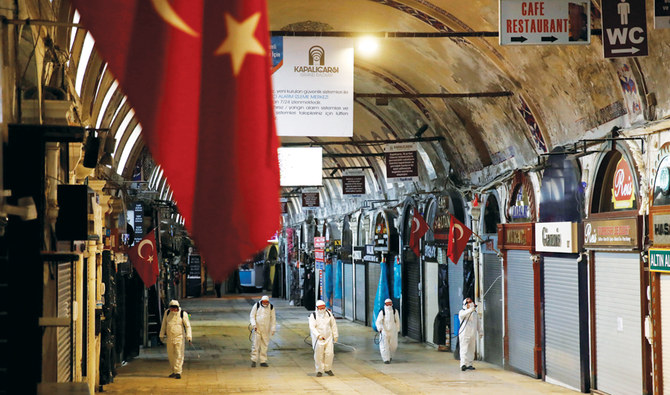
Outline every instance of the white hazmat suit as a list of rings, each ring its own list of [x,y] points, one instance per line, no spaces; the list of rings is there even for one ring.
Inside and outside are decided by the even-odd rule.
[[[338,339],[338,332],[336,322],[331,312],[326,309],[319,310],[317,306],[317,310],[309,315],[309,325],[314,353],[315,367],[317,374],[325,372],[332,375],[332,364],[334,356],[334,344]],[[325,305],[324,301],[319,301],[316,306]]]
[[[188,342],[192,342],[192,334],[190,322],[186,312],[180,308],[175,312],[168,310],[164,313],[163,321],[161,325],[160,336],[163,339],[167,338],[166,342],[169,362],[172,368],[173,375],[181,375],[184,358],[184,347],[185,349],[184,336]],[[173,299],[168,306],[175,306],[179,307],[179,303]]]
[[[267,360],[267,351],[271,336],[274,335],[276,328],[276,317],[273,305],[269,303],[269,299],[266,295],[262,300],[254,304],[250,313],[250,321],[253,331],[252,338],[251,361],[254,362],[253,367],[257,361],[264,365]],[[268,301],[266,306],[262,305],[262,301]]]
[[[474,358],[477,334],[481,337],[483,334],[481,328],[481,323],[474,302],[467,303],[464,299],[463,308],[459,313],[460,326],[459,331],[460,365],[462,370],[473,369],[472,364]]]
[[[389,363],[393,356],[397,348],[398,342],[399,320],[398,311],[392,306],[385,305],[383,309],[380,311],[376,320],[376,327],[380,334],[380,338],[379,347],[382,359],[385,363]]]

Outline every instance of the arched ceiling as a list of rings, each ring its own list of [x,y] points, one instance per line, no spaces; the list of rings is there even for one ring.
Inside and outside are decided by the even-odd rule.
[[[592,35],[590,45],[562,46],[500,46],[494,33],[498,31],[498,0],[473,0],[466,3],[450,0],[268,0],[270,30],[347,32],[355,36],[368,32],[444,33],[489,32],[487,37],[428,37],[380,38],[378,53],[371,57],[355,51],[354,89],[356,93],[381,93],[402,94],[499,92],[506,95],[495,97],[425,98],[391,98],[387,105],[378,105],[373,97],[355,97],[353,140],[397,139],[411,138],[422,124],[429,126],[424,136],[442,136],[442,141],[421,143],[425,163],[421,168],[421,181],[414,185],[385,183],[384,164],[381,157],[324,158],[324,167],[371,166],[367,173],[368,198],[398,198],[414,192],[443,188],[451,177],[465,184],[485,184],[501,173],[536,163],[538,155],[586,137],[603,137],[614,125],[625,128],[670,116],[670,69],[666,60],[670,58],[670,29],[655,30],[649,17],[649,57],[604,60],[601,39],[596,33]],[[128,175],[143,147],[138,120],[97,53],[88,56],[86,32],[82,29],[59,28],[59,43],[72,42],[68,74],[74,82],[85,68],[77,94],[82,110],[82,120],[90,126],[111,129],[118,142],[114,158],[120,174]],[[54,7],[54,11],[42,12],[50,18],[77,22],[77,17],[66,0],[31,0],[29,8],[34,14],[38,3]],[[327,204],[346,206],[339,179],[327,179],[321,193]],[[324,147],[324,153],[382,153],[382,146],[352,146],[330,145]],[[592,28],[601,28],[600,1],[593,1],[591,14]],[[282,142],[319,142],[333,140],[326,138],[295,138],[283,138]],[[324,170],[324,176],[329,176],[332,170]],[[293,197],[294,210],[299,202]]]

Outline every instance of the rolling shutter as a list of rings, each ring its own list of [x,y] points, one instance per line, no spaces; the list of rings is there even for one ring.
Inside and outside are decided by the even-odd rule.
[[[666,380],[666,378],[670,377],[670,302],[670,274],[664,274],[660,276],[661,300],[661,333],[662,337],[661,341],[662,349],[662,365],[664,374],[663,381],[663,388],[670,390],[670,379]]]
[[[452,343],[451,341],[452,350],[455,350],[457,337],[457,333],[453,332],[459,327],[455,324],[458,319],[458,314],[462,307],[463,297],[463,284],[464,280],[463,273],[463,260],[462,257],[456,265],[448,258],[448,273],[449,295],[449,301],[451,316],[451,320],[452,336],[454,336]]]
[[[58,382],[68,382],[72,381],[72,328],[70,323],[70,326],[57,328],[57,378]],[[57,301],[58,317],[71,317],[72,301],[72,262],[58,264],[58,292]]]
[[[577,390],[581,387],[580,356],[578,266],[575,258],[544,257],[544,305],[546,373],[547,381],[556,381]]]
[[[404,263],[404,270],[403,279],[405,282],[403,285],[403,298],[407,298],[403,301],[406,314],[404,315],[406,318],[405,324],[406,330],[406,336],[418,341],[422,341],[421,330],[421,306],[420,283],[420,267],[416,259],[414,260],[406,260]],[[414,255],[410,251],[407,255]]]
[[[353,289],[353,264],[349,263],[344,263],[344,288],[343,301],[345,314],[345,318],[353,320],[353,313],[354,315],[353,306],[353,296],[354,298]]]
[[[642,392],[642,370],[640,288],[640,263],[638,254],[604,253],[600,252],[595,254],[596,332],[596,379],[597,389],[610,394],[633,394]]]
[[[367,268],[368,272],[367,281],[367,293],[368,297],[367,304],[367,325],[371,326],[374,319],[376,319],[376,315],[374,311],[374,303],[378,288],[381,270],[381,266],[380,263],[372,262],[367,262]]]
[[[496,254],[483,254],[484,269],[483,288],[485,293],[484,298],[483,314],[484,322],[484,359],[488,362],[501,366],[503,365],[503,297],[502,293],[503,288],[502,269],[502,263]]]
[[[507,254],[507,282],[507,304],[509,355],[509,365],[531,376],[535,376],[534,350],[535,342],[534,297],[534,282],[533,269],[529,251],[518,251],[510,250]]]
[[[365,322],[366,316],[366,291],[365,293],[366,287],[365,264],[355,264],[355,287],[356,293],[355,297],[356,301],[355,312],[355,320]]]

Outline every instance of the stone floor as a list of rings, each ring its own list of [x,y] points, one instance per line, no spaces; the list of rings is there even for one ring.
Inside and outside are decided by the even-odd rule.
[[[309,333],[307,322],[308,312],[302,307],[289,306],[284,300],[273,300],[277,315],[278,327],[268,353],[270,368],[250,368],[249,313],[253,303],[259,299],[257,295],[182,300],[182,306],[190,313],[193,332],[193,348],[187,345],[182,380],[167,378],[170,371],[165,347],[143,348],[139,357],[119,368],[113,384],[104,385],[104,392],[124,394],[138,393],[149,394],[254,393],[290,394],[301,393],[426,394],[439,393],[462,394],[532,394],[575,393],[573,391],[519,374],[505,371],[493,365],[478,361],[474,365],[478,370],[462,372],[452,353],[438,352],[435,348],[400,337],[398,351],[390,365],[383,364],[377,347],[373,342],[374,334],[370,328],[344,319],[338,319],[339,343],[335,345],[334,376],[315,377],[312,349],[305,340]]]

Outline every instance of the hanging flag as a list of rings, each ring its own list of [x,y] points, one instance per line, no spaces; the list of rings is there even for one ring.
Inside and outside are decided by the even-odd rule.
[[[208,272],[216,282],[223,280],[232,269],[266,245],[268,239],[279,228],[279,175],[271,83],[268,20],[265,0],[130,0],[108,1],[72,0],[81,15],[81,21],[92,33],[96,48],[121,86],[142,125],[142,136],[157,163],[161,165],[188,228],[208,265]]]
[[[452,215],[450,215],[450,224],[449,239],[447,255],[456,265],[463,252],[468,241],[473,232],[466,226]]]
[[[150,230],[147,234],[140,242],[135,244],[128,252],[128,256],[132,264],[147,288],[149,288],[156,283],[159,273],[158,260],[154,230]]]
[[[419,242],[420,240],[429,229],[428,225],[415,207],[413,216],[409,246],[418,257],[420,255]]]

